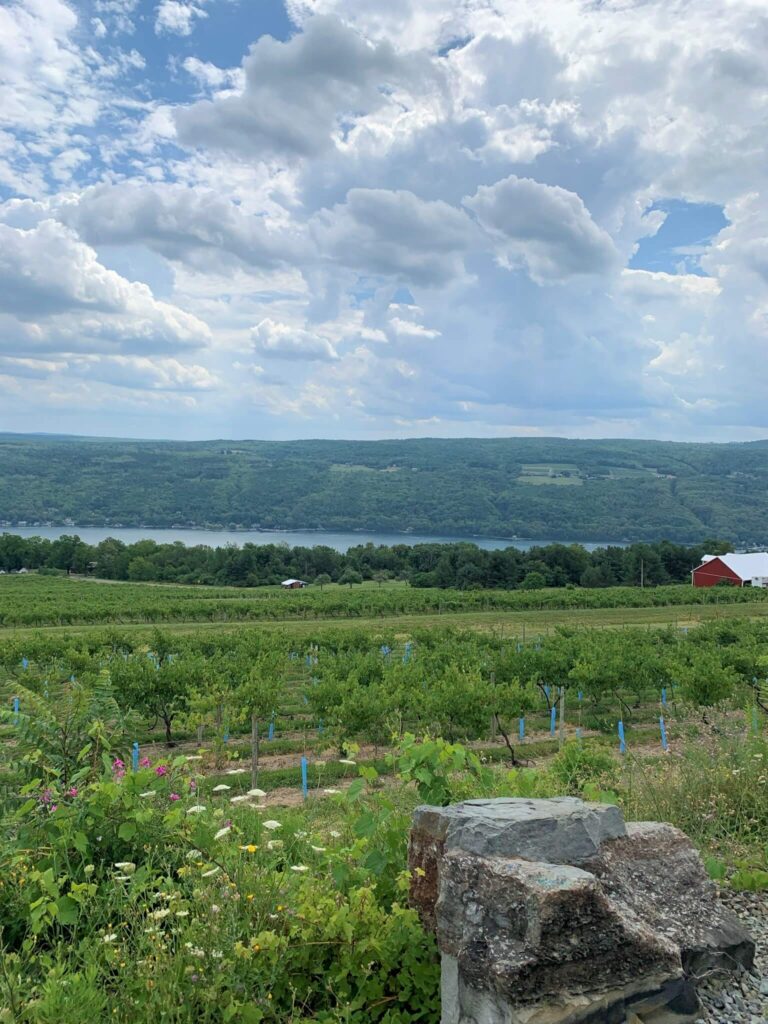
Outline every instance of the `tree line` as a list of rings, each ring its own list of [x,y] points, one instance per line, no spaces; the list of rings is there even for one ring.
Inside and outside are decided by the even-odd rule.
[[[54,540],[3,533],[0,537],[0,570],[17,573],[20,569],[94,576],[114,580],[253,587],[275,585],[290,577],[321,587],[330,583],[356,584],[367,580],[382,583],[392,580],[406,581],[412,586],[463,589],[535,589],[566,586],[601,587],[642,585],[653,586],[690,581],[690,573],[705,553],[716,554],[729,550],[728,542],[711,540],[690,547],[666,541],[599,548],[590,552],[580,545],[551,544],[523,550],[513,547],[489,551],[470,543],[447,543],[376,545],[370,543],[356,546],[343,553],[323,544],[312,547],[277,544],[215,547],[185,545],[180,542],[161,544],[149,539],[130,544],[111,538],[91,546],[74,534]]]

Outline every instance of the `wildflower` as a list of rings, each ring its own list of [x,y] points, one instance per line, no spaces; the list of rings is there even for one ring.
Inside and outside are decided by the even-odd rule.
[[[174,792],[170,794],[169,795],[169,800],[173,802],[177,801],[181,799],[180,795]]]
[[[178,918],[184,918],[189,916],[189,911],[187,910],[180,910],[175,912],[175,916]]]
[[[95,869],[94,864],[88,864],[84,869],[84,873],[86,877],[90,877],[94,873]]]
[[[198,761],[202,760],[202,755],[188,755],[187,757],[187,761]]]
[[[141,758],[138,765],[142,768],[150,768],[152,763],[150,758],[145,756],[145,757]]]
[[[212,788],[212,793],[217,793],[229,791],[231,787],[225,784],[220,784]]]
[[[257,788],[253,788],[248,791],[247,795],[250,797],[263,798],[267,796],[266,792],[262,790]]]
[[[187,814],[192,814],[201,813],[205,811],[206,809],[205,805],[194,805],[187,809]]]
[[[344,758],[346,759],[340,759],[338,763],[350,766],[354,766],[356,765],[356,761],[349,759]]]
[[[251,843],[246,845],[241,846],[240,849],[245,852],[251,853],[251,854],[256,852],[258,848],[257,845]]]
[[[210,912],[213,914],[218,914],[220,911],[220,907],[216,904],[212,904],[210,908]]]
[[[315,760],[314,764],[316,768],[324,768],[326,764],[326,762],[322,760]]]
[[[218,866],[214,866],[214,867],[203,873],[201,877],[205,878],[212,877],[219,873],[220,869]]]
[[[136,869],[136,864],[132,862],[122,861],[124,862],[115,862],[114,867],[118,869],[124,873],[129,875],[134,873]]]
[[[275,830],[282,827],[281,823],[275,820],[269,819],[271,820],[264,821],[263,824],[264,827],[270,830]]]
[[[161,764],[156,767],[155,771],[157,776],[160,777],[166,776],[168,773],[168,768],[165,764]]]
[[[341,790],[334,788],[323,788],[323,793],[327,795],[337,795],[341,793]]]
[[[141,798],[152,798],[156,796],[156,791],[152,790],[148,790],[139,794]]]
[[[330,830],[329,835],[333,838],[339,838],[341,837],[341,833],[339,831],[335,830]]]
[[[290,870],[297,873],[303,873],[309,870],[307,866],[303,865],[292,865]]]
[[[155,911],[151,912],[150,916],[155,920],[162,920],[170,914],[170,908],[162,908]]]
[[[247,770],[243,768],[238,768],[234,769],[231,769],[226,772],[226,774],[232,776],[246,774]]]
[[[130,881],[130,876],[125,874],[118,874],[113,877],[117,881]]]
[[[231,830],[231,826],[228,825],[218,830],[214,837],[215,841],[225,837]]]
[[[305,830],[299,830],[295,832],[295,837],[301,839],[302,839],[306,838],[308,834]]]
[[[252,894],[247,894],[246,896],[246,900],[250,902],[253,901],[254,897],[254,895]]]
[[[326,848],[321,846],[311,845],[311,849],[315,852],[317,853],[321,853],[326,852]]]
[[[105,943],[111,943],[117,940],[118,936],[116,933],[111,933],[104,936],[103,941]]]
[[[230,798],[230,803],[235,804],[242,803],[248,801],[249,797],[246,795],[240,795]]]
[[[197,788],[197,784],[195,780],[191,779],[189,783],[189,787],[190,791],[194,793],[195,792]]]
[[[52,802],[53,798],[53,793],[51,789],[47,788],[42,792],[39,798],[41,804],[48,805]]]
[[[203,855],[202,852],[196,849],[192,849],[186,854],[185,859],[189,861],[199,861],[203,859]]]
[[[267,849],[271,851],[279,849],[284,845],[282,840],[272,840],[267,843]]]
[[[77,797],[78,793],[78,789],[76,786],[72,786],[67,790],[66,795],[73,798]]]

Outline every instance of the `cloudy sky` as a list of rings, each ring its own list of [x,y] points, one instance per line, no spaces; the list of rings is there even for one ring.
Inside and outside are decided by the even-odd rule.
[[[0,0],[0,429],[146,437],[330,437],[559,435],[734,440],[768,436],[768,205],[768,6],[761,0],[309,0]]]

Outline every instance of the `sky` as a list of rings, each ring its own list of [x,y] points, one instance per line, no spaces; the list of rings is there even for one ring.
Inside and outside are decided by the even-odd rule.
[[[0,0],[0,430],[175,439],[454,436],[642,437],[726,441],[768,437],[768,205],[768,6],[761,0],[317,0]]]

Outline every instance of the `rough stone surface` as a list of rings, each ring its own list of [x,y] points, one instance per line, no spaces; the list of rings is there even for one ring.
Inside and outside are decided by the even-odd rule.
[[[409,866],[414,875],[411,896],[427,927],[435,928],[434,907],[438,896],[439,866],[444,854],[454,849],[485,856],[502,856],[577,866],[595,857],[604,841],[627,835],[620,809],[609,805],[585,802],[574,798],[564,797],[547,800],[502,799],[492,800],[472,800],[447,807],[421,806],[415,810],[410,840]]]
[[[409,856],[412,873],[411,898],[426,926],[435,929],[443,960],[443,1024],[682,1024],[705,1019],[694,986],[703,973],[752,967],[755,946],[739,919],[724,906],[686,835],[667,825],[643,823],[625,826],[618,808],[564,798],[545,801],[521,800],[470,801],[447,808],[420,807],[415,814]]]
[[[719,901],[717,887],[709,880],[700,857],[685,834],[667,823],[642,822],[627,824],[627,836],[605,843],[588,867],[600,881],[606,894],[652,927],[658,934],[667,936],[679,947],[684,972],[699,977],[715,969],[732,970],[739,965],[750,968],[754,960],[755,945],[736,916]]]

